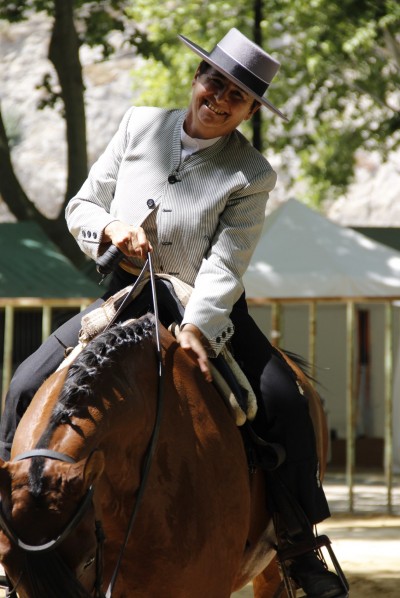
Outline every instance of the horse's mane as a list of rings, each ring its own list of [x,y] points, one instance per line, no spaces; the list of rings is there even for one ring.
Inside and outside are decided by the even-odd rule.
[[[82,410],[82,398],[86,399],[85,404],[96,394],[96,383],[104,371],[113,366],[127,348],[140,344],[144,339],[152,337],[155,326],[154,317],[151,313],[127,324],[118,324],[94,338],[70,366],[57,402],[54,407],[50,417],[49,424],[37,443],[35,448],[47,448],[50,439],[57,426],[68,423],[72,425],[72,418],[78,410]],[[35,495],[39,495],[42,489],[41,478],[44,462],[43,458],[35,458],[32,463],[29,474],[31,491]],[[73,427],[77,433],[82,433],[79,427]],[[91,417],[88,410],[87,417]]]
[[[66,378],[56,406],[53,411],[51,421],[58,424],[59,419],[65,420],[65,410],[69,411],[74,409],[78,397],[85,397],[90,398],[94,392],[94,382],[104,370],[111,367],[120,357],[121,352],[132,346],[140,343],[146,338],[152,337],[155,325],[153,316],[149,314],[126,325],[118,324],[94,338],[71,365]]]

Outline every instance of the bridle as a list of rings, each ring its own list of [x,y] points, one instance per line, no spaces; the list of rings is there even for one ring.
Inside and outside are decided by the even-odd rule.
[[[137,279],[112,320],[107,326],[106,330],[112,325],[127,303],[133,291],[143,277],[147,268],[149,269],[155,320],[155,332],[158,369],[158,381],[156,414],[152,432],[145,454],[140,484],[137,494],[136,501],[131,513],[115,567],[106,594],[102,592],[103,570],[103,547],[105,538],[100,520],[95,519],[95,528],[97,544],[96,553],[96,575],[93,598],[112,598],[112,594],[118,575],[124,554],[143,496],[157,444],[161,422],[163,407],[164,373],[162,359],[155,277],[150,252],[145,264]],[[25,553],[45,553],[56,549],[70,534],[79,524],[93,501],[95,487],[91,485],[86,492],[73,516],[59,535],[55,538],[40,545],[30,545],[21,540],[12,528],[2,508],[2,502],[0,496],[0,527],[11,541]],[[13,462],[38,457],[58,460],[63,462],[76,463],[76,461],[68,455],[52,450],[43,448],[39,449],[33,449],[14,457]],[[17,596],[16,592],[23,575],[22,571],[15,586],[9,589],[7,597]]]
[[[88,510],[89,506],[93,503],[94,485],[90,485],[72,517],[57,537],[47,542],[37,545],[28,544],[19,537],[12,528],[3,510],[1,498],[0,499],[0,527],[11,541],[21,550],[26,553],[45,553],[55,550],[71,533],[79,524]],[[101,590],[102,572],[102,556],[104,537],[101,521],[96,519],[95,522],[95,528],[97,544],[96,553],[96,576],[94,588],[95,590],[94,598],[105,598]],[[66,454],[51,450],[50,449],[33,449],[16,456],[12,461],[19,461],[37,457],[51,459],[71,463],[76,463],[76,461]],[[17,589],[22,577],[22,572],[18,581],[14,588],[9,588],[7,596],[16,596]]]

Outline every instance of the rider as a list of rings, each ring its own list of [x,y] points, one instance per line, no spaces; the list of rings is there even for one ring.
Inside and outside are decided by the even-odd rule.
[[[236,128],[263,106],[282,119],[288,119],[264,96],[280,65],[277,61],[234,28],[209,53],[181,35],[181,41],[202,59],[192,81],[192,95],[188,110],[170,110],[151,107],[133,107],[127,111],[118,130],[103,154],[93,166],[84,185],[66,208],[67,225],[83,252],[95,260],[113,243],[126,256],[113,275],[109,292],[87,309],[92,311],[114,292],[132,283],[148,252],[152,250],[154,270],[175,275],[194,288],[183,315],[178,340],[181,347],[196,359],[206,379],[211,380],[208,357],[217,355],[228,341],[255,391],[260,407],[254,426],[258,434],[285,447],[286,460],[280,467],[280,478],[312,525],[331,515],[321,484],[313,429],[306,398],[300,393],[293,373],[248,314],[242,278],[260,236],[269,192],[275,187],[276,175],[267,161]],[[82,313],[62,326],[31,356],[17,369],[10,386],[0,430],[1,456],[8,460],[15,428],[37,388],[63,359],[63,346],[77,345]],[[341,598],[347,595],[338,577],[324,567],[312,549],[305,555],[293,559],[291,575],[308,595],[317,598]],[[292,545],[302,538],[291,537]],[[134,301],[128,309],[136,310]]]

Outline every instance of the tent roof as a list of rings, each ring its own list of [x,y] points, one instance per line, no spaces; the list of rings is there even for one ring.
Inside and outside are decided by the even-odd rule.
[[[266,220],[263,232],[244,278],[247,297],[255,299],[270,298],[287,298],[400,297],[400,252],[385,246],[353,230],[337,225],[320,214],[294,199],[290,199],[274,211]]]
[[[14,297],[64,298],[99,297],[99,287],[76,268],[43,233],[38,225],[33,222],[21,222],[17,223],[0,223],[0,297]]]

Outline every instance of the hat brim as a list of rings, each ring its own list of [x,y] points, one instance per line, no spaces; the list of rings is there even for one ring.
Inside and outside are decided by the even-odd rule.
[[[180,40],[199,56],[214,68],[220,72],[239,87],[245,91],[260,103],[274,113],[287,122],[290,120],[277,108],[263,96],[257,95],[254,91],[228,72],[214,60],[210,58],[210,54],[202,48],[184,36],[179,34],[178,36]]]

